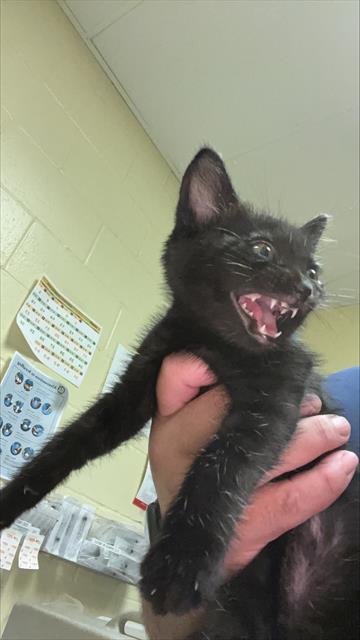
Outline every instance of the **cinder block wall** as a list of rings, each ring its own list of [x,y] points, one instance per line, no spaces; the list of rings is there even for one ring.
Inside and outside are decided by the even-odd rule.
[[[15,324],[15,315],[36,281],[44,272],[60,290],[103,326],[101,342],[80,389],[69,384],[70,399],[63,423],[84,408],[101,389],[118,342],[130,347],[151,314],[163,304],[159,260],[161,244],[171,228],[178,189],[178,181],[54,0],[9,0],[2,3],[1,140],[1,367],[6,366],[16,349],[48,373],[52,373],[35,360]],[[99,615],[114,614],[124,606],[138,607],[136,591],[115,581],[42,555],[39,572],[12,571],[10,575],[3,575],[1,613],[4,620],[13,602],[21,597],[47,601],[65,591],[82,600],[86,607]],[[60,491],[96,505],[99,512],[114,518],[122,517],[142,521],[142,513],[130,503],[137,490],[145,462],[146,441],[137,440],[103,462],[95,463],[71,478]]]

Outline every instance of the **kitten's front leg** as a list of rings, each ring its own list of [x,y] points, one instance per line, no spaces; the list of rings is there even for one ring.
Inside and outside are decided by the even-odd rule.
[[[165,345],[169,342],[167,326],[162,321],[147,337],[134,357],[122,379],[111,392],[104,395],[83,414],[49,441],[39,454],[22,469],[0,492],[0,529],[7,527],[23,512],[33,507],[69,475],[73,471],[81,468],[89,461],[107,454],[136,434],[153,415],[156,407],[156,381],[162,360],[167,353]]]
[[[214,600],[217,591],[223,580],[223,561],[237,521],[263,474],[275,465],[296,428],[297,414],[296,405],[291,410],[290,403],[282,416],[278,410],[272,420],[254,412],[232,410],[224,420],[220,431],[195,461],[187,476],[179,493],[165,519],[160,539],[152,548],[143,562],[141,587],[144,597],[150,601],[156,613],[163,614],[170,612],[181,614],[198,605],[204,600]],[[269,407],[268,416],[272,414]]]

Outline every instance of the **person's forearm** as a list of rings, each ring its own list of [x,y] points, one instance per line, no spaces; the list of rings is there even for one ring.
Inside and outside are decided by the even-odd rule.
[[[154,614],[151,607],[148,602],[142,599],[143,615],[143,620],[148,636],[152,640],[185,640],[194,631],[199,628],[203,615],[203,609],[198,609],[182,616],[177,616],[170,614],[163,616],[158,616]]]

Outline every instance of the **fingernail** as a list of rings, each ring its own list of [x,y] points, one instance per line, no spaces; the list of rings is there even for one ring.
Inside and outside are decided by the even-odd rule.
[[[359,460],[357,456],[354,452],[348,451],[345,451],[342,453],[341,464],[347,476],[352,476],[359,462]]]
[[[332,424],[334,428],[338,431],[339,435],[343,436],[344,437],[349,437],[350,433],[350,426],[348,422],[344,417],[336,415],[332,415],[331,418]]]

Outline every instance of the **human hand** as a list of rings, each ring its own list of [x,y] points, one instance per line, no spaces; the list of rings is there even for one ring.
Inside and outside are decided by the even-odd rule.
[[[275,483],[269,481],[275,477],[296,469],[341,446],[349,439],[351,425],[342,417],[317,415],[321,408],[320,399],[312,395],[301,407],[301,419],[294,437],[276,469],[265,477],[242,516],[225,559],[225,571],[230,575],[246,565],[271,541],[328,507],[347,487],[356,469],[358,458],[354,453],[346,451],[335,451],[319,462],[312,469]],[[195,358],[184,355],[175,355],[167,358],[164,362],[159,376],[157,388],[159,413],[153,422],[149,448],[149,457],[161,511],[164,514],[177,494],[186,473],[199,451],[217,430],[226,411],[227,397],[223,387],[216,387],[197,398],[199,388],[214,383],[215,379],[204,363]]]

